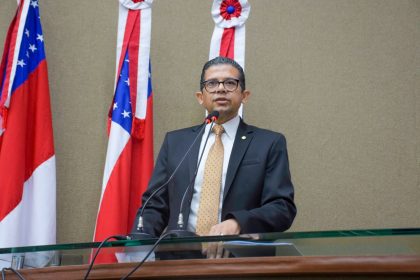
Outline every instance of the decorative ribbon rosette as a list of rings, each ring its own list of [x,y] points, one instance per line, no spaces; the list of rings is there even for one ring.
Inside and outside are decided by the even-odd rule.
[[[250,12],[250,5],[247,0],[214,0],[213,3],[211,12],[215,25],[211,41],[209,59],[212,59],[218,56],[224,56],[233,59],[237,62],[245,69],[245,24]],[[242,117],[242,105],[239,113]]]
[[[124,6],[125,8],[133,10],[139,10],[144,9],[151,8],[153,0],[119,0],[120,4]]]
[[[250,10],[250,6],[247,0],[214,0],[212,8],[212,16],[214,21],[218,27],[223,28],[239,27],[244,25],[249,15]]]

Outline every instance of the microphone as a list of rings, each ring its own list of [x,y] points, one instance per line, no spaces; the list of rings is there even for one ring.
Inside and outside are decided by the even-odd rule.
[[[137,226],[136,229],[140,232],[132,233],[129,236],[133,239],[150,239],[154,237],[151,234],[145,233],[144,230],[143,218],[144,210],[148,204],[151,199],[155,196],[168,185],[182,164],[189,154],[192,148],[198,139],[201,135],[205,128],[205,124],[212,123],[218,119],[219,113],[218,111],[213,111],[206,117],[199,132],[176,167],[166,182],[165,182],[154,191],[150,195],[141,208]],[[193,175],[195,181],[196,174],[198,170],[198,166],[194,176]],[[205,142],[207,143],[208,136]],[[200,162],[201,160],[202,154],[200,157]],[[183,199],[184,201],[185,193]]]
[[[215,121],[217,121],[219,114],[219,112],[215,111],[212,113],[217,113],[209,119],[207,123],[211,123],[211,125],[201,152],[197,166],[194,173],[193,177],[189,183],[183,195],[180,206],[177,225],[178,229],[170,231],[171,235],[177,237],[191,237],[196,236],[198,235],[194,232],[189,231],[184,229],[184,219],[182,211],[183,213],[184,204],[186,197],[187,194],[191,188],[194,184],[203,155],[210,135],[210,132],[212,128]]]
[[[217,111],[212,111],[205,119],[206,124],[208,124],[212,122],[214,123],[219,117],[219,112]]]

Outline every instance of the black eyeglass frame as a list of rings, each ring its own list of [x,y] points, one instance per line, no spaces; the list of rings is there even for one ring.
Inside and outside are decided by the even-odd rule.
[[[221,84],[223,84],[223,87],[226,91],[231,92],[235,91],[238,88],[240,80],[235,78],[228,78],[223,81],[219,81],[215,79],[208,80],[204,81],[201,83],[204,87],[204,88],[208,93],[212,93],[211,94],[216,92],[220,85]],[[229,81],[233,81],[232,80],[236,82],[236,86],[235,88],[230,90],[226,88],[225,82]],[[209,81],[217,82],[218,84],[212,91],[208,90],[207,85]]]

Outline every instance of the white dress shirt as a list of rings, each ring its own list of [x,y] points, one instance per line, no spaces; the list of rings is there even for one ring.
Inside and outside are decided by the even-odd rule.
[[[195,181],[194,187],[194,191],[192,200],[187,229],[190,231],[195,232],[196,225],[197,221],[197,216],[199,207],[201,188],[203,181],[204,172],[205,164],[209,151],[215,140],[215,134],[209,131],[210,129],[210,124],[207,124],[202,138],[198,158],[201,155],[205,141],[209,132],[211,133],[204,151],[203,157],[200,164]],[[222,125],[225,131],[222,135],[222,140],[224,148],[223,168],[222,173],[222,182],[220,195],[219,210],[218,218],[220,223],[221,217],[221,213],[223,198],[223,191],[224,191],[226,175],[229,161],[233,145],[237,131],[240,122],[240,118],[238,115]]]

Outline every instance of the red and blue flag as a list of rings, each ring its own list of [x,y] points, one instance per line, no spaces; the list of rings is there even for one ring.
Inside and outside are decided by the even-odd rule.
[[[112,235],[125,235],[131,232],[137,211],[141,203],[141,197],[146,188],[153,169],[153,99],[150,69],[150,56],[151,8],[148,2],[137,3],[133,1],[129,9],[125,6],[129,1],[120,1],[126,4],[120,4],[119,15],[119,23],[117,49],[117,66],[114,96],[109,113],[109,136],[106,161],[104,171],[102,190],[94,237],[94,241],[101,241]],[[102,252],[95,262],[116,262],[114,252],[110,253]]]
[[[56,243],[56,181],[55,158],[47,65],[45,53],[44,37],[40,19],[38,1],[34,0],[23,0],[18,3],[18,8],[7,34],[0,70],[0,243],[0,247],[7,247],[52,244]]]

